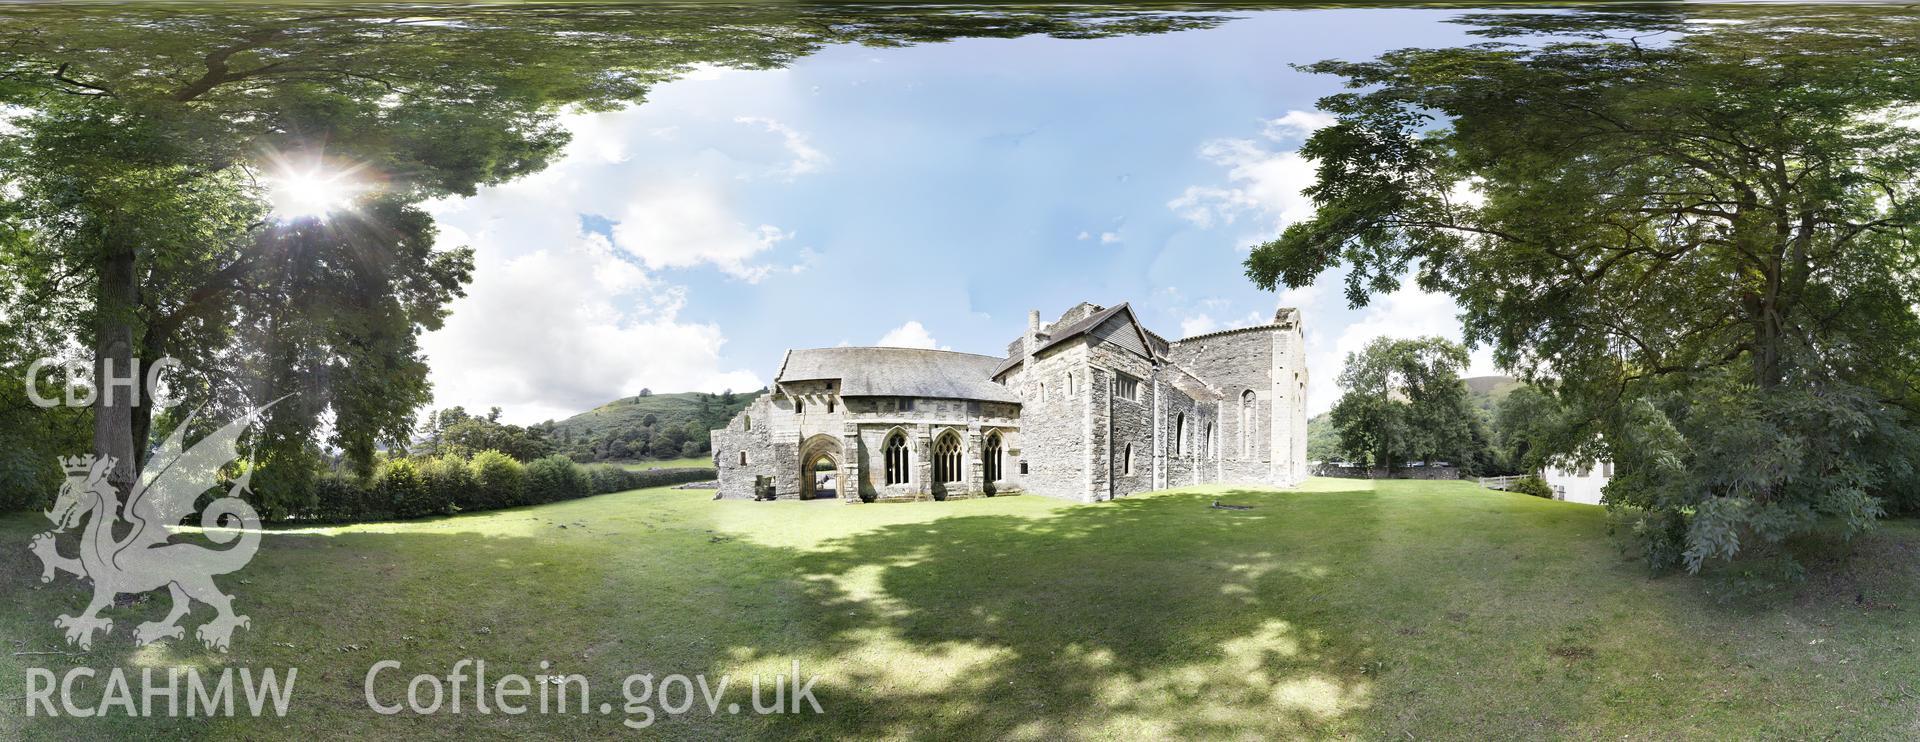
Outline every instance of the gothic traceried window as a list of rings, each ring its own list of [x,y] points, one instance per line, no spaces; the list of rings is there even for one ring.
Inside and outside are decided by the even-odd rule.
[[[904,484],[910,482],[906,438],[902,432],[897,431],[887,438],[883,446],[885,481],[888,485]]]
[[[1001,436],[997,431],[987,437],[983,454],[983,471],[985,480],[989,482],[1000,481],[1003,477],[1003,441]]]
[[[934,449],[934,464],[935,482],[955,482],[961,480],[961,444],[958,436],[949,430],[937,440]]]

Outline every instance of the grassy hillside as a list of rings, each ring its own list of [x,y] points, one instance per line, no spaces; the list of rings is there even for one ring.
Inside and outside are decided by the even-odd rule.
[[[632,673],[733,675],[716,715],[699,700],[684,715],[660,715],[650,736],[675,739],[749,738],[1668,739],[1912,739],[1919,656],[1912,605],[1920,605],[1920,526],[1894,521],[1855,541],[1853,562],[1818,564],[1820,576],[1761,605],[1716,601],[1713,578],[1654,577],[1610,540],[1601,508],[1494,492],[1459,482],[1315,480],[1298,492],[1186,489],[1085,506],[1031,496],[895,505],[711,501],[709,491],[649,490],[453,518],[270,534],[251,566],[221,581],[253,623],[223,656],[177,641],[136,650],[130,629],[165,612],[163,595],[108,610],[117,630],[87,653],[66,648],[52,618],[83,606],[88,590],[69,576],[44,586],[26,548],[0,548],[0,638],[0,738],[342,737],[608,737],[626,735],[620,681]],[[301,668],[289,717],[214,720],[23,718],[24,668],[179,666]],[[590,679],[593,703],[611,702],[611,714],[381,716],[369,710],[361,689],[369,666],[392,658],[404,671],[380,675],[375,698],[394,703],[414,673],[445,675],[460,658],[486,659],[490,676],[537,672],[541,661]],[[826,713],[727,714],[726,702],[748,705],[750,677],[787,673],[797,661]],[[48,524],[40,514],[0,517],[0,544],[22,544]],[[1254,507],[1246,512],[1210,509],[1213,500]]]
[[[552,434],[564,452],[582,454],[589,460],[647,461],[667,459],[700,458],[711,451],[706,432],[725,425],[733,416],[765,391],[761,390],[728,395],[701,393],[674,393],[652,394],[620,399],[556,423]]]
[[[1472,401],[1477,408],[1491,413],[1515,389],[1525,384],[1509,376],[1491,376],[1471,377],[1463,379],[1468,388]]]

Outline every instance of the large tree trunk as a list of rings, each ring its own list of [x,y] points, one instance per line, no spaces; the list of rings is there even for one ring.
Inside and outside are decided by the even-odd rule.
[[[112,246],[101,260],[96,306],[97,322],[95,373],[96,391],[93,446],[95,455],[113,457],[117,462],[109,475],[109,481],[123,492],[130,488],[136,477],[137,455],[133,427],[133,412],[138,403],[137,381],[132,389],[112,383],[115,377],[138,376],[134,354],[134,324],[138,305],[135,254],[131,247]]]
[[[134,406],[130,412],[130,428],[137,470],[143,470],[151,453],[151,435],[153,411],[153,401],[156,390],[149,386],[151,366],[167,355],[163,342],[154,328],[150,325],[146,328],[140,348],[140,357],[146,366],[136,386],[137,392]]]

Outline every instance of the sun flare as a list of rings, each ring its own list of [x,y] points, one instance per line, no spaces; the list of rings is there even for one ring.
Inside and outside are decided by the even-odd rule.
[[[355,179],[353,169],[340,170],[321,165],[301,169],[289,167],[283,168],[269,182],[269,192],[273,213],[283,219],[323,218],[330,214],[350,209],[358,196],[367,188]]]

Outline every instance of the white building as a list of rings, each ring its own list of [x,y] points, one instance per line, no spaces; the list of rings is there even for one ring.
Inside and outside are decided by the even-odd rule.
[[[1600,504],[1603,489],[1610,480],[1613,473],[1613,463],[1609,460],[1604,460],[1591,466],[1569,469],[1556,465],[1550,465],[1543,471],[1543,478],[1555,493],[1555,499],[1590,504]]]

